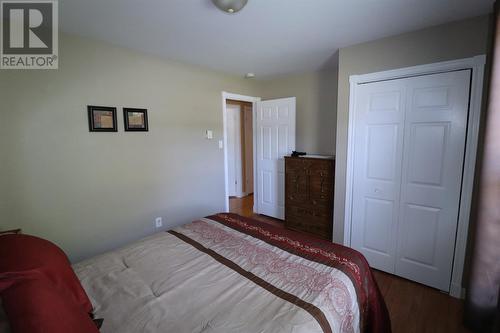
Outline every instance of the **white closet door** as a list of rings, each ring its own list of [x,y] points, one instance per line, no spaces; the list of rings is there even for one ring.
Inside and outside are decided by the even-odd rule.
[[[351,246],[364,254],[371,266],[445,291],[449,291],[458,218],[465,149],[471,74],[469,70],[451,72],[363,84],[357,89],[354,110],[354,154]]]
[[[396,274],[445,291],[449,291],[458,218],[466,138],[471,70],[453,72],[416,77],[404,80],[407,87],[407,99],[401,194],[400,221],[398,238]]]
[[[354,170],[352,227],[351,246],[364,254],[372,267],[390,272],[394,272],[397,226],[399,208],[404,116],[405,88],[400,82],[392,81],[385,81],[361,85],[356,93],[354,145],[355,145]]]
[[[266,215],[280,219],[284,219],[284,193],[285,189],[284,174],[284,156],[290,154],[295,148],[295,110],[296,100],[293,96],[292,98],[286,98],[257,102],[256,128],[257,136],[256,144],[257,166],[257,213]]]

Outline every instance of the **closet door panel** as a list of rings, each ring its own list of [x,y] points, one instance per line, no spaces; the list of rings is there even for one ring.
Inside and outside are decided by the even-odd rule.
[[[460,200],[467,125],[470,77],[470,70],[451,72],[404,79],[407,90],[404,144],[400,210],[396,268],[396,274],[445,291],[449,291]]]
[[[394,271],[397,226],[399,206],[404,116],[404,108],[405,90],[399,83],[391,81],[362,85],[357,92],[357,100],[355,108],[355,117],[356,127],[354,133],[355,156],[354,160],[352,229],[351,246],[364,254],[372,267],[390,272]]]

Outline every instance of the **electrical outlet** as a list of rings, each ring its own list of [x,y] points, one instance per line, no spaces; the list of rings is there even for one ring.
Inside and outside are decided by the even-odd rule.
[[[155,220],[155,227],[157,228],[161,228],[163,224],[162,219],[162,217],[156,217]]]

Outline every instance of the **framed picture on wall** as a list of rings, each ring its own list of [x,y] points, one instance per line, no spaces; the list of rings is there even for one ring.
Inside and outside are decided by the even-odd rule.
[[[148,124],[147,109],[129,108],[123,108],[124,118],[125,131],[148,131]]]
[[[90,105],[86,108],[88,109],[89,129],[90,132],[117,132],[117,115],[115,107],[97,106],[92,106]]]

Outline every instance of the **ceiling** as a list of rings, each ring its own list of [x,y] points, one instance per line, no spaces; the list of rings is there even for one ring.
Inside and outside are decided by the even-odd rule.
[[[261,78],[315,70],[336,65],[336,52],[342,47],[443,23],[481,15],[491,12],[494,0],[249,0],[247,5],[241,12],[231,15],[220,11],[208,0],[64,0],[59,2],[60,10],[60,27],[65,32],[97,39],[159,56],[238,75],[252,72]]]

